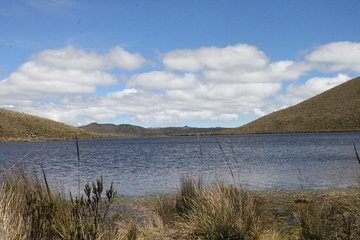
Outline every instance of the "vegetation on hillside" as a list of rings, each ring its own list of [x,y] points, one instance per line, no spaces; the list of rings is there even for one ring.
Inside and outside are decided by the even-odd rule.
[[[269,114],[239,128],[229,130],[225,132],[234,134],[247,133],[284,133],[307,132],[321,132],[360,131],[360,77],[348,81],[323,93],[291,107]]]
[[[90,133],[83,130],[58,122],[43,118],[38,117],[23,113],[20,113],[4,109],[0,109],[0,141],[32,140],[40,140],[61,139],[65,139],[72,138],[76,135],[83,138],[90,137],[94,137],[98,135]]]

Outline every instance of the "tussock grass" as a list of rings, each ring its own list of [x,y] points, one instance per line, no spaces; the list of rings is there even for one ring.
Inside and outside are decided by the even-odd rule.
[[[275,192],[271,193],[243,191],[231,185],[227,186],[220,184],[205,187],[200,181],[196,181],[190,178],[182,178],[180,191],[175,195],[146,199],[126,200],[122,203],[116,200],[110,204],[124,204],[137,210],[128,212],[128,216],[123,215],[118,208],[109,209],[108,195],[116,195],[113,189],[109,189],[105,197],[101,197],[103,179],[99,178],[95,183],[86,185],[85,198],[66,199],[63,194],[53,192],[44,179],[29,176],[20,171],[12,175],[6,175],[0,189],[0,239],[12,240],[19,239],[81,239],[136,240],[191,239],[229,239],[252,240],[319,240],[360,239],[360,190],[356,188],[347,190],[327,191]],[[112,212],[110,216],[105,216],[108,211]],[[141,221],[136,213],[142,214]]]
[[[0,210],[1,208],[1,221],[0,232],[6,237],[3,239],[63,239],[71,235],[71,212],[71,208],[61,195],[55,195],[51,193],[47,187],[42,184],[38,178],[30,178],[23,172],[19,172],[18,174],[6,176],[6,179],[2,186],[1,191]]]
[[[183,239],[245,239],[246,236],[249,239],[258,239],[260,232],[259,210],[254,197],[247,192],[241,191],[232,186],[217,185],[212,187],[204,187],[201,181],[196,181],[190,178],[182,178],[180,190],[178,194],[174,197],[166,197],[157,199],[156,210],[164,222],[168,226],[180,229]]]
[[[176,203],[177,205],[176,197],[172,196],[163,196],[158,198],[157,198],[155,203],[154,210],[159,216],[164,224],[169,225],[173,223],[178,215],[178,213],[176,209]]]
[[[185,215],[185,220],[181,225],[184,232],[188,232],[189,236],[196,237],[203,239],[243,239],[247,238],[258,239],[260,232],[259,212],[258,214],[255,200],[249,193],[240,191],[234,187],[231,186],[227,187],[220,185],[201,191],[198,197],[191,200],[192,210]]]
[[[1,198],[0,203],[0,235],[4,239],[9,240],[22,239],[26,239],[26,227],[27,229],[26,223],[23,218],[21,206],[21,200],[23,200],[23,194],[18,194],[12,191],[6,190],[4,186],[0,189]]]
[[[352,189],[331,191],[312,191],[268,193],[242,191],[232,186],[217,185],[208,187],[198,187],[195,181],[187,179],[182,181],[181,191],[175,196],[157,199],[155,209],[164,221],[165,229],[177,232],[177,239],[218,239],[275,240],[323,240],[360,239],[360,190],[356,187]],[[176,208],[178,204],[187,206],[185,208]]]
[[[175,208],[176,206],[176,211],[179,215],[183,215],[187,213],[192,210],[194,202],[198,199],[203,189],[203,184],[201,180],[196,181],[192,178],[183,176],[181,179],[180,184],[180,191],[178,195],[177,193]]]
[[[333,200],[334,199],[329,199],[321,203],[316,203],[312,202],[303,206],[302,206],[299,217],[300,221],[300,238],[306,240],[314,239],[317,240],[322,240],[329,239],[327,240],[346,239],[360,239],[360,193],[357,187],[351,194],[345,198]]]

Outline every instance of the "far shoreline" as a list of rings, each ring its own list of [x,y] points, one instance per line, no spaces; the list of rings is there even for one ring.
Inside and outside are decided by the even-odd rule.
[[[353,133],[355,134],[360,133],[360,130],[354,130],[342,131],[333,130],[331,131],[315,131],[293,132],[275,132],[243,133],[217,133],[185,134],[177,134],[171,135],[173,134],[163,135],[141,135],[143,136],[135,135],[130,135],[126,136],[122,135],[108,135],[104,136],[84,137],[77,137],[82,140],[106,139],[115,139],[138,138],[148,138],[155,137],[153,138],[160,137],[158,138],[167,137],[192,137],[215,136],[242,136],[251,135],[249,136],[258,135],[286,135],[309,134],[330,134]],[[46,137],[28,138],[29,137],[7,138],[0,138],[0,143],[6,143],[29,142],[44,142],[59,141],[63,141],[74,140],[75,136],[71,137],[47,138]]]

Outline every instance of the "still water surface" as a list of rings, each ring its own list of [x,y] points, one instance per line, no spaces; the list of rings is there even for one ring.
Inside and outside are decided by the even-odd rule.
[[[162,137],[111,139],[80,140],[80,152],[81,160],[80,169],[81,187],[88,181],[93,181],[102,174],[108,184],[112,181],[120,194],[128,196],[139,196],[172,193],[178,189],[180,176],[185,175],[202,178],[204,182],[209,183],[217,182],[234,183],[244,188],[256,190],[294,189],[307,188],[315,189],[347,187],[360,182],[360,166],[356,159],[353,147],[353,141],[360,148],[360,133],[329,133],[325,134],[291,134],[224,136],[190,137]],[[50,184],[55,188],[76,194],[78,190],[78,173],[75,141],[55,141],[51,142],[23,143],[0,143],[0,169],[6,169],[22,158],[21,163],[27,171],[40,173],[42,165],[47,174]],[[229,168],[231,167],[234,177],[232,178]]]

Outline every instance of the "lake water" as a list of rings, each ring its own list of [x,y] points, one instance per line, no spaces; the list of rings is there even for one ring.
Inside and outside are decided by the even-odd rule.
[[[284,134],[262,135],[222,136],[190,137],[159,137],[112,139],[80,140],[80,154],[81,158],[80,171],[81,186],[91,181],[102,175],[107,183],[113,182],[119,194],[127,196],[137,196],[163,194],[175,192],[179,186],[179,180],[182,175],[189,175],[196,178],[201,177],[203,181],[209,184],[216,182],[235,183],[243,188],[255,190],[306,189],[340,188],[347,187],[360,182],[360,166],[357,161],[353,147],[354,142],[360,151],[360,133],[323,133],[321,134]],[[78,190],[78,174],[76,148],[75,141],[61,141],[26,143],[0,143],[0,169],[7,169],[18,161],[27,171],[41,173],[42,164],[52,187],[76,194]]]

